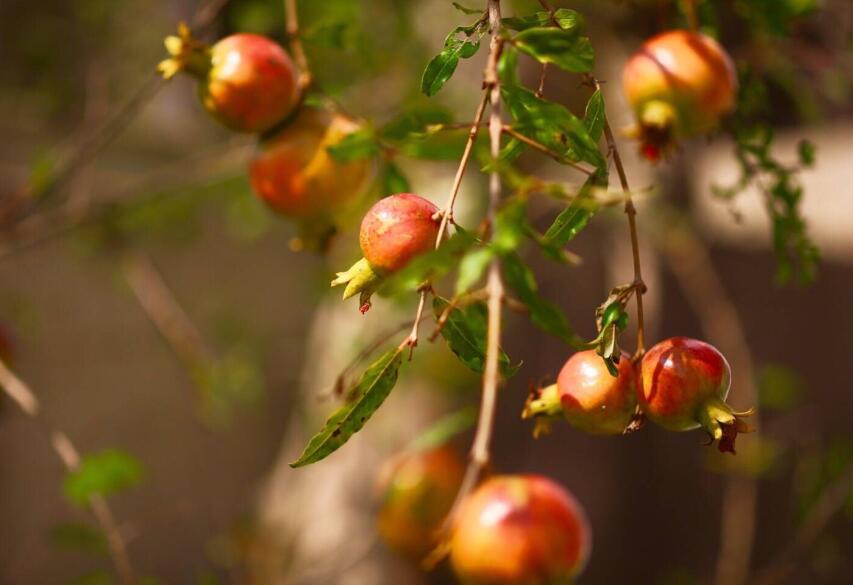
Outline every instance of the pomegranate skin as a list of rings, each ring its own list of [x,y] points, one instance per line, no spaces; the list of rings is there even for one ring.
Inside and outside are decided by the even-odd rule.
[[[438,233],[439,221],[433,217],[439,210],[433,203],[417,195],[409,193],[402,193],[387,197],[375,203],[363,218],[360,230],[360,245],[364,256],[374,269],[384,272],[393,272],[405,266],[412,258],[433,248]]]
[[[613,377],[609,372],[602,358],[592,349],[574,354],[565,364],[560,372],[557,382],[561,404],[566,418],[571,425],[585,432],[605,435],[622,434],[634,416],[637,402],[637,384],[635,371],[629,356],[623,352],[618,367],[618,377]]]
[[[467,585],[549,585],[555,583],[568,583],[583,570],[591,548],[591,532],[583,509],[570,493],[550,479],[535,475],[495,476],[482,484],[462,505],[455,523],[451,544],[451,564],[461,582]]]
[[[255,193],[275,211],[290,218],[305,220],[329,220],[341,217],[357,205],[370,171],[370,164],[365,159],[342,164],[333,159],[326,149],[338,143],[359,128],[358,124],[347,117],[319,109],[303,107],[294,121],[267,140],[262,141],[250,165],[250,183]]]
[[[642,130],[657,126],[659,132],[665,132],[675,138],[706,133],[717,125],[721,117],[731,111],[735,105],[737,89],[737,78],[734,65],[725,50],[713,39],[705,35],[684,30],[675,30],[662,33],[650,39],[629,60],[623,72],[623,89],[636,115]]]
[[[210,69],[199,85],[200,98],[206,110],[224,125],[235,131],[257,133],[268,130],[289,115],[298,103],[300,93],[296,68],[285,50],[275,42],[263,36],[243,33],[229,36],[221,40],[210,48]]]
[[[394,458],[385,464],[380,474],[379,487],[381,497],[377,520],[377,528],[382,539],[392,550],[413,561],[421,561],[438,543],[438,532],[446,515],[450,510],[462,481],[465,465],[456,451],[449,447],[441,447],[436,449],[409,454]]]
[[[726,399],[730,387],[731,373],[729,365],[719,350],[704,342],[684,337],[674,337],[658,343],[645,354],[641,362],[640,385],[638,396],[641,409],[649,419],[666,429],[676,431],[690,430],[702,426],[702,411],[710,403],[718,404]]]

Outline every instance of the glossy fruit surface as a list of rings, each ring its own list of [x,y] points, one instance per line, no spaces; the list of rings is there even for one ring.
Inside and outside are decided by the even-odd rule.
[[[244,132],[263,132],[280,122],[293,111],[300,97],[295,66],[283,48],[271,39],[256,34],[235,34],[221,40],[210,48],[210,70],[199,86],[200,97],[205,108],[215,117],[231,129]]]
[[[432,203],[417,195],[409,193],[400,193],[377,201],[364,217],[361,224],[359,241],[363,255],[375,270],[387,272],[392,272],[400,269],[416,256],[433,248],[438,233],[439,221],[435,216],[439,209]]]
[[[461,582],[467,585],[548,585],[571,582],[583,569],[591,548],[591,533],[584,511],[572,495],[550,479],[535,475],[495,476],[486,481],[463,503],[456,521],[451,542],[451,563]]]
[[[278,213],[295,219],[331,222],[351,211],[363,191],[370,169],[369,161],[363,160],[340,164],[328,153],[327,148],[335,145],[359,128],[358,124],[347,117],[320,109],[303,107],[295,120],[270,138],[261,142],[257,152],[250,164],[250,182],[255,193]]]
[[[622,434],[630,422],[635,413],[637,399],[636,388],[636,375],[629,356],[623,353],[619,362],[617,378],[611,375],[601,357],[593,349],[574,354],[565,364],[558,377],[557,384],[560,400],[565,417],[571,425],[581,430],[595,434]]]
[[[420,561],[438,544],[437,535],[444,518],[451,508],[464,474],[464,462],[452,448],[443,447],[436,449],[404,455],[393,459],[386,464],[380,476],[381,501],[377,521],[378,531],[384,542],[397,552],[415,561]]]
[[[736,100],[737,78],[734,66],[726,51],[713,39],[705,35],[684,30],[675,30],[662,33],[649,40],[629,60],[623,72],[623,89],[637,117],[641,139],[646,141],[648,146],[666,147],[666,142],[683,137],[705,133],[714,128],[722,117],[733,109]]]

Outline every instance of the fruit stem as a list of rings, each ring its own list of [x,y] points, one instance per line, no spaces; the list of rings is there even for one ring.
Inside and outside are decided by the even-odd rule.
[[[286,22],[286,32],[289,46],[300,72],[299,85],[303,90],[312,84],[313,78],[308,61],[301,39],[296,0],[284,0],[284,6]]]

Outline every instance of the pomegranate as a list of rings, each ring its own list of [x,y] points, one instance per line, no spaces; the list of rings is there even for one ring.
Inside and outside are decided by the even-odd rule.
[[[179,27],[179,36],[168,37],[165,44],[171,57],[160,64],[159,69],[167,80],[181,70],[199,79],[199,93],[203,105],[212,116],[230,129],[241,132],[259,133],[268,130],[286,118],[297,106],[301,91],[298,83],[296,67],[282,47],[270,39],[259,35],[242,33],[231,35],[209,46],[193,38],[185,25]]]
[[[370,307],[370,296],[376,289],[384,276],[402,268],[416,256],[432,249],[438,234],[439,220],[436,216],[439,210],[433,203],[417,195],[409,193],[400,193],[382,199],[373,205],[362,220],[359,238],[361,249],[364,257],[345,272],[339,272],[331,286],[346,284],[343,296],[344,300],[360,292],[361,297],[360,310],[365,313]]]
[[[275,211],[298,222],[302,230],[303,239],[309,243],[317,241],[322,249],[328,235],[348,216],[358,211],[371,166],[369,160],[359,160],[346,163],[337,162],[328,152],[326,148],[338,144],[348,135],[359,129],[359,124],[346,116],[321,109],[303,107],[291,123],[260,143],[257,151],[250,164],[250,182],[255,193]]]
[[[645,354],[640,365],[640,385],[638,395],[641,410],[653,422],[668,430],[685,431],[702,427],[708,432],[714,441],[719,441],[719,450],[734,453],[734,445],[737,434],[750,430],[741,417],[748,416],[751,412],[735,413],[725,401],[729,391],[731,375],[729,364],[718,350],[705,342],[684,337],[674,337],[658,343]]]
[[[637,119],[637,126],[631,131],[640,139],[643,155],[655,161],[679,139],[708,132],[716,127],[720,119],[734,108],[736,99],[737,79],[735,68],[726,51],[713,39],[703,34],[682,30],[663,32],[649,40],[629,60],[623,72],[623,85],[625,93]]]
[[[383,540],[396,552],[414,561],[421,561],[438,543],[438,531],[446,515],[450,510],[462,481],[466,464],[451,447],[440,447],[432,450],[406,454],[393,459],[384,466],[380,476],[381,503],[378,515],[378,531]]]
[[[617,368],[618,376],[614,377],[609,371],[603,359],[593,349],[576,353],[567,360],[560,372],[556,384],[537,390],[529,399],[523,414],[525,418],[536,417],[537,433],[546,428],[550,420],[562,416],[573,426],[588,433],[606,435],[623,434],[635,414],[637,401],[635,372],[629,356],[623,352]]]
[[[451,563],[460,580],[467,585],[546,585],[571,582],[583,569],[591,548],[591,532],[583,509],[570,493],[547,477],[534,475],[495,476],[482,484],[462,505],[455,521],[450,544]]]

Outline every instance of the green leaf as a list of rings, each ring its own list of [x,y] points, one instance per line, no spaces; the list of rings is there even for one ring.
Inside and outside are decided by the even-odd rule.
[[[798,146],[798,155],[800,164],[806,167],[810,167],[814,164],[815,158],[815,147],[813,143],[804,139],[799,141]]]
[[[521,301],[528,309],[532,322],[542,330],[563,340],[571,345],[583,345],[584,341],[573,333],[564,314],[554,305],[544,299],[539,295],[538,288],[533,272],[515,252],[503,256],[502,261],[505,281],[515,292]]]
[[[485,365],[488,310],[485,302],[475,302],[461,308],[455,308],[451,310],[441,333],[451,350],[468,368],[477,373],[482,373]],[[500,373],[505,377],[510,377],[516,373],[520,365],[513,366],[508,355],[501,349],[499,355]],[[436,295],[433,301],[433,308],[437,320],[450,303],[445,299]]]
[[[355,386],[348,393],[348,402],[328,418],[322,430],[312,438],[299,458],[289,465],[295,468],[305,466],[320,461],[338,449],[350,439],[352,435],[359,431],[389,395],[397,380],[399,369],[402,363],[402,352],[398,347],[385,353],[365,371]]]
[[[457,231],[451,238],[447,240],[437,249],[417,256],[402,269],[387,277],[379,292],[384,295],[391,295],[415,291],[427,280],[435,281],[443,276],[456,266],[461,256],[477,242],[476,236],[468,232]]]
[[[474,407],[467,407],[445,416],[437,421],[413,440],[410,444],[408,450],[413,451],[428,451],[443,446],[456,436],[472,427],[477,419],[478,409]]]
[[[381,197],[399,193],[406,193],[411,191],[410,182],[398,165],[391,161],[387,161],[382,167],[380,178]]]
[[[327,19],[313,24],[302,31],[301,37],[305,42],[324,47],[328,47],[340,50],[350,47],[357,32],[352,21],[348,19]]]
[[[467,15],[481,14],[485,11],[481,8],[476,9],[467,7],[458,2],[452,2],[453,7]]]
[[[462,258],[459,264],[458,275],[455,290],[457,296],[467,293],[471,288],[475,284],[480,280],[494,255],[493,249],[486,247],[481,247],[468,251]]]
[[[589,38],[570,31],[562,30],[555,27],[537,27],[524,30],[514,38],[514,45],[521,51],[526,53],[542,63],[549,63],[569,72],[584,73],[591,71],[594,64],[594,52]]]
[[[143,476],[143,468],[137,459],[125,452],[114,449],[108,449],[96,454],[88,455],[83,457],[78,468],[67,474],[64,483],[64,490],[67,497],[74,503],[81,506],[86,506],[93,495],[107,496],[137,484]]]
[[[374,131],[370,128],[363,128],[345,136],[340,142],[332,146],[326,147],[329,154],[337,161],[344,163],[372,158],[381,152],[381,148],[376,138]]]
[[[452,76],[455,71],[460,59],[466,59],[475,55],[479,48],[481,39],[485,31],[481,21],[469,27],[457,27],[446,37],[444,46],[441,52],[429,62],[422,76],[421,83],[421,91],[428,96],[434,96]],[[464,34],[464,38],[460,38],[459,34]]]
[[[516,197],[505,202],[496,214],[492,239],[490,243],[497,254],[503,254],[517,250],[526,235],[525,228],[527,224],[526,217],[526,200]]]
[[[590,136],[596,143],[600,140],[606,120],[606,111],[603,96],[600,89],[597,89],[590,98],[587,104],[584,117],[584,124],[587,129]]]
[[[805,398],[805,385],[803,380],[797,372],[785,366],[769,364],[758,369],[757,380],[759,403],[762,410],[791,411],[802,403]]]
[[[91,525],[83,523],[62,523],[53,527],[50,532],[50,541],[56,546],[63,549],[108,555],[109,549],[106,539],[101,531],[95,527]]]
[[[590,220],[598,210],[599,206],[594,197],[594,187],[606,187],[606,179],[597,174],[590,177],[584,184],[569,206],[560,213],[544,234],[544,241],[549,245],[561,248],[565,246],[579,233],[587,226]],[[601,185],[602,180],[605,184]]]
[[[498,74],[502,84],[513,85],[521,85],[518,75],[518,51],[511,45],[505,45],[502,51],[498,64]]]
[[[561,105],[539,98],[530,90],[517,86],[501,86],[502,95],[514,121],[513,128],[517,131],[547,147],[552,152],[576,162],[585,161],[601,169],[606,168],[606,162],[598,147],[597,140],[593,139],[584,123]]]
[[[533,15],[522,17],[510,17],[502,19],[502,25],[510,30],[523,31],[535,27],[543,27],[552,24],[551,16],[548,12],[540,11]],[[554,11],[554,17],[562,30],[567,31],[572,31],[579,33],[583,31],[585,27],[585,23],[582,15],[571,9],[562,8]]]

